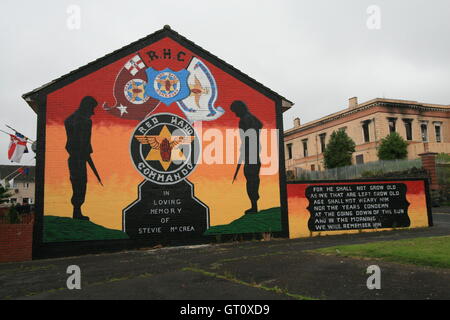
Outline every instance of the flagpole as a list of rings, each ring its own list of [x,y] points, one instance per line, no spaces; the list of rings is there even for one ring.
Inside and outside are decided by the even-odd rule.
[[[5,126],[14,131],[17,133],[21,133],[8,125],[5,124]],[[34,141],[24,135],[24,138],[27,140],[31,141],[33,143]]]
[[[17,172],[18,171],[23,167],[21,167],[17,169],[5,177],[3,178],[6,179]]]
[[[8,179],[7,178],[15,173],[21,169],[25,169],[24,166],[19,166],[19,168],[14,171],[6,176],[5,178],[4,176],[4,179]],[[28,164],[29,164],[36,159],[33,159],[35,158],[31,159],[31,161],[28,161],[27,165]]]
[[[18,174],[11,179],[7,179],[9,180],[7,181],[10,186],[8,187],[12,188],[14,187],[10,184],[10,180],[11,181],[15,179],[23,173],[20,173]],[[6,183],[6,178],[5,181]]]
[[[11,133],[9,133],[0,129],[0,132],[2,132],[8,135],[11,135]]]
[[[30,139],[29,140],[28,138],[24,136],[24,138],[25,138],[27,139],[27,143],[28,143],[32,144],[34,141]],[[2,132],[10,136],[14,134],[12,134],[7,132],[0,129],[0,132]]]
[[[21,172],[16,175],[11,179],[8,180],[13,180],[14,179],[21,175],[22,173]]]

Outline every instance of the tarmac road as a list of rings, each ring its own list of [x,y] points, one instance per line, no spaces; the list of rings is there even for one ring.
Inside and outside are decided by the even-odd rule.
[[[450,299],[450,270],[412,266],[367,259],[355,259],[320,255],[304,251],[313,249],[344,244],[351,244],[421,237],[450,235],[450,214],[437,214],[433,215],[434,227],[420,229],[310,238],[306,239],[239,242],[199,246],[153,249],[66,258],[42,260],[19,263],[0,264],[0,299],[140,299],[163,300],[169,299],[206,300],[279,300],[308,298],[321,299]],[[368,290],[366,284],[367,277],[366,268],[374,264],[380,266],[382,274],[381,290]],[[66,271],[69,265],[78,265],[81,270],[81,290],[68,290],[66,284],[69,275]]]

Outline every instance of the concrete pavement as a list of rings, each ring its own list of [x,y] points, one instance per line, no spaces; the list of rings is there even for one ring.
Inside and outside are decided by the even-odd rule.
[[[450,299],[450,270],[436,269],[399,264],[370,259],[358,259],[319,255],[305,251],[330,246],[433,236],[450,235],[450,214],[434,214],[434,227],[421,229],[310,238],[306,239],[238,242],[200,246],[148,249],[134,251],[16,263],[0,264],[0,299],[139,299],[164,300],[168,299],[209,300],[267,300],[312,298],[317,299]],[[368,290],[366,286],[366,268],[373,264],[379,265],[382,271],[382,290]],[[68,290],[66,286],[68,276],[66,272],[68,265],[78,265],[81,269],[81,290]]]

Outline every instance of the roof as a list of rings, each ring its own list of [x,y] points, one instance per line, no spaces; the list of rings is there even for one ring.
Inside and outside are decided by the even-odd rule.
[[[423,111],[442,111],[446,112],[450,111],[450,105],[446,105],[425,103],[415,101],[396,99],[376,98],[357,105],[357,107],[353,108],[347,108],[344,110],[337,112],[331,114],[310,122],[304,124],[300,126],[289,129],[284,132],[285,136],[317,126],[364,110],[377,106],[385,106],[401,108],[408,108],[417,109]]]
[[[10,165],[0,165],[0,178],[1,180],[5,179],[10,180],[14,177],[19,174],[18,169],[21,168],[26,168],[30,169],[28,175],[24,174],[21,174],[14,179],[15,181],[20,182],[34,182],[35,180],[35,166],[30,166]]]
[[[287,110],[294,105],[294,103],[275,92],[221,59],[191,41],[170,28],[167,24],[164,28],[134,42],[87,64],[62,76],[31,91],[22,95],[22,97],[37,114],[37,107],[39,98],[91,73],[96,71],[105,66],[111,63],[137,51],[148,45],[165,37],[169,37],[179,43],[188,47],[192,51],[197,54],[201,52],[204,57],[211,62],[221,64],[223,68],[241,77],[244,82],[248,82],[260,87],[269,94],[281,99],[283,112]]]

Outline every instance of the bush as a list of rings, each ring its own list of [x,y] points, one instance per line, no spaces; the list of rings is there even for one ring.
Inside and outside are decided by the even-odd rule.
[[[1,185],[0,186],[0,204],[7,202],[8,202],[9,198],[11,195],[10,191]]]
[[[295,176],[294,171],[290,170],[288,170],[286,176],[288,181],[292,181],[295,180],[296,177]]]
[[[392,172],[383,172],[382,170],[370,171],[366,171],[362,173],[361,177],[364,178],[428,178],[428,174],[426,170],[422,168],[418,168],[414,167],[413,168],[402,171]]]
[[[382,139],[380,145],[378,149],[378,158],[381,160],[387,160],[406,159],[408,154],[407,148],[408,144],[398,133],[394,132]]]
[[[381,170],[378,170],[372,171],[368,170],[361,173],[361,178],[371,178],[380,177],[385,173]]]
[[[352,164],[352,155],[355,150],[355,144],[353,140],[348,136],[344,130],[337,130],[331,134],[329,142],[326,146],[324,153],[324,162],[325,168],[330,169],[334,168],[347,166]]]
[[[8,213],[8,222],[11,224],[16,224],[20,223],[20,219],[18,211],[16,207],[15,206],[11,206]]]
[[[444,163],[450,163],[450,155],[445,153],[439,153],[437,156],[437,162]]]

